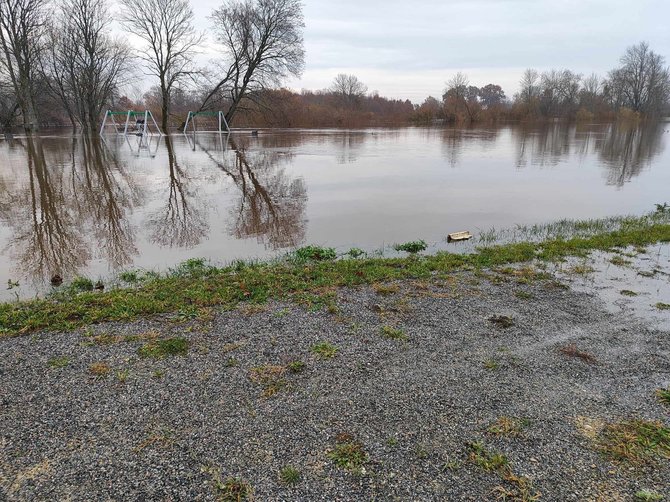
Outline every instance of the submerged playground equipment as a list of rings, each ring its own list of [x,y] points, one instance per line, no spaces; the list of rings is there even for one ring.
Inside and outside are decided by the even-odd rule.
[[[99,134],[104,134],[106,126],[113,126],[116,134],[127,136],[128,135],[146,136],[155,134],[164,136],[154,118],[152,113],[148,110],[141,112],[129,110],[130,111],[117,111],[107,110],[104,117]],[[115,117],[125,116],[125,123],[122,125],[116,122]]]
[[[189,111],[184,126],[183,133],[186,134],[190,124],[193,132],[203,132],[230,133],[231,131],[228,122],[226,121],[225,114],[221,111],[203,111],[197,112]],[[217,128],[216,130],[202,130],[198,131],[197,124],[197,117],[207,117],[211,119],[215,119]]]

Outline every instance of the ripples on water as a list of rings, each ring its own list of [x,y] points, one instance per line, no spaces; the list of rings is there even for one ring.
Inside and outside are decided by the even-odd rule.
[[[446,233],[461,230],[477,231],[570,218],[584,218],[647,212],[657,202],[670,201],[670,164],[667,149],[669,123],[639,127],[604,125],[569,126],[561,124],[470,129],[281,130],[261,132],[257,138],[242,132],[228,138],[214,134],[153,138],[149,148],[140,148],[138,137],[85,138],[68,136],[17,137],[0,143],[0,281],[19,280],[22,298],[44,289],[55,272],[69,279],[77,275],[103,278],[126,268],[164,269],[190,257],[204,257],[220,263],[239,258],[266,258],[307,243],[333,246],[343,250],[354,246],[373,251],[397,242],[420,239],[431,242],[431,250],[447,248]],[[0,294],[3,299],[13,298],[14,290]]]

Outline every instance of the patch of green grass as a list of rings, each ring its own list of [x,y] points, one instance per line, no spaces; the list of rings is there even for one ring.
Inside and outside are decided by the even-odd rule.
[[[331,460],[340,468],[356,472],[360,471],[362,467],[368,460],[368,456],[361,443],[357,441],[349,434],[344,433],[337,436],[335,447],[327,453],[327,457]]]
[[[116,372],[116,376],[117,380],[121,383],[125,383],[130,375],[130,371],[127,369],[123,369],[125,370],[119,370]]]
[[[300,261],[329,261],[337,259],[337,254],[334,248],[330,248],[315,246],[305,246],[294,251],[295,258]]]
[[[398,441],[397,438],[393,437],[389,437],[386,442],[387,446],[388,446],[392,448],[398,445]]]
[[[666,389],[658,389],[656,392],[657,397],[661,403],[666,404],[664,405],[670,406],[670,387]]]
[[[412,241],[404,243],[394,245],[393,249],[399,252],[402,251],[412,254],[415,254],[424,251],[427,247],[427,243],[421,239],[417,241]]]
[[[288,370],[293,373],[301,373],[305,370],[306,366],[306,364],[302,361],[298,360],[290,362],[287,366]]]
[[[469,444],[470,454],[470,460],[478,466],[487,471],[497,471],[507,467],[509,463],[505,455],[487,450],[482,442],[477,441]]]
[[[83,277],[77,277],[71,282],[70,286],[73,290],[78,291],[82,291],[82,292],[86,291],[88,292],[93,291],[94,287],[94,283],[91,279]]]
[[[663,500],[663,496],[651,490],[644,489],[639,491],[635,493],[635,500],[647,502],[654,502]]]
[[[638,293],[635,292],[630,290],[621,290],[620,293],[623,296],[633,297],[638,296]]]
[[[382,336],[394,340],[407,341],[408,337],[405,332],[401,329],[390,326],[384,325],[386,326],[382,326],[381,331]]]
[[[580,233],[575,237],[558,237],[539,242],[519,242],[481,247],[471,254],[459,254],[440,252],[430,256],[399,258],[374,258],[294,261],[288,260],[246,265],[238,270],[233,266],[218,268],[210,266],[201,260],[193,260],[164,274],[130,288],[108,289],[103,292],[70,292],[66,290],[49,298],[0,304],[0,336],[13,336],[45,329],[63,331],[107,321],[127,321],[156,314],[177,312],[193,306],[203,308],[217,306],[230,310],[241,302],[263,303],[271,298],[279,300],[298,300],[305,295],[316,295],[325,289],[410,279],[425,280],[436,274],[447,274],[458,270],[492,268],[540,260],[557,262],[571,256],[582,257],[594,250],[606,251],[615,247],[643,246],[659,242],[670,242],[670,216],[654,214],[639,217],[618,218],[615,223],[595,220],[584,226],[590,233],[583,236],[582,225],[570,225]]]
[[[515,292],[515,296],[520,299],[527,300],[534,298],[532,297],[534,296],[530,293],[523,291],[520,290]]]
[[[301,474],[299,470],[292,466],[284,466],[279,472],[279,478],[281,483],[285,485],[291,486],[295,485],[299,482],[301,478]]]
[[[376,293],[381,296],[388,296],[397,293],[400,289],[399,285],[395,284],[373,284],[373,288]]]
[[[363,256],[367,254],[362,249],[356,248],[351,248],[346,254],[350,257],[355,259]]]
[[[129,271],[124,271],[119,274],[119,279],[127,283],[135,283],[139,281],[140,277],[137,271],[131,270]]]
[[[610,458],[616,461],[624,461],[634,464],[650,463],[659,458],[670,459],[670,428],[665,427],[662,423],[637,419],[635,420],[606,424],[601,432],[597,441],[597,445],[600,451]]]
[[[188,353],[189,343],[186,338],[178,337],[172,338],[153,340],[138,349],[138,354],[143,358],[149,358],[160,359],[171,356],[184,356]]]
[[[659,310],[670,310],[670,304],[660,302],[654,305]]]
[[[239,362],[236,358],[232,357],[230,357],[226,360],[225,365],[227,367],[235,367],[239,366]]]
[[[329,359],[335,357],[338,351],[337,347],[328,342],[320,342],[312,347],[311,350],[318,358],[323,359]]]
[[[64,368],[70,364],[70,360],[69,357],[65,356],[59,356],[61,357],[56,357],[49,359],[48,363],[47,363],[49,367],[56,369]]]

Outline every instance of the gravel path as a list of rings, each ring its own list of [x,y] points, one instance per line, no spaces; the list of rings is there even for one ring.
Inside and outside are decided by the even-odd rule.
[[[670,410],[655,399],[655,389],[670,385],[670,333],[635,319],[607,312],[596,297],[566,289],[553,281],[533,279],[527,285],[510,276],[478,277],[465,272],[428,282],[411,281],[374,288],[337,291],[338,313],[278,303],[200,316],[171,316],[128,323],[110,323],[71,333],[43,334],[0,340],[0,500],[145,501],[227,500],[229,479],[239,479],[256,500],[494,500],[503,493],[541,495],[541,500],[632,500],[636,492],[645,488],[670,497],[670,461],[636,467],[612,462],[597,451],[592,437],[604,423],[638,417],[670,424]],[[163,358],[141,357],[137,350],[146,344],[153,348],[157,338],[185,337],[189,344],[187,353]],[[505,454],[509,468],[486,470],[472,454],[474,441],[487,451]],[[343,444],[360,450],[364,462],[352,469],[339,468],[333,458]],[[519,429],[496,435],[486,431],[501,417],[513,418]],[[294,486],[280,481],[278,472],[287,465],[299,470],[300,479]],[[570,343],[596,358],[595,364],[559,352]],[[312,348],[323,341],[338,348],[334,358],[320,357]],[[513,322],[508,328],[491,321],[492,316],[508,316]],[[528,477],[523,486],[509,475]]]

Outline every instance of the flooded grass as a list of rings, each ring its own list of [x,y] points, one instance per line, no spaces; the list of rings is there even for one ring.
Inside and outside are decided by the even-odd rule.
[[[521,242],[481,247],[471,254],[440,252],[430,256],[398,258],[363,258],[334,260],[332,254],[320,248],[311,248],[310,252],[303,251],[297,258],[271,262],[239,263],[226,267],[214,267],[201,260],[190,260],[163,275],[152,275],[134,287],[80,292],[68,288],[46,299],[0,304],[0,335],[17,335],[43,329],[66,330],[106,321],[125,320],[162,313],[178,312],[188,307],[198,315],[199,309],[215,306],[232,309],[241,302],[263,303],[270,299],[292,299],[319,296],[319,292],[345,286],[368,285],[403,279],[427,279],[436,273],[497,267],[540,260],[557,262],[573,256],[586,256],[590,251],[650,245],[659,242],[670,242],[670,214],[656,212],[637,218],[606,219],[600,225],[592,221],[587,227],[593,235],[551,239],[541,242]],[[574,228],[581,228],[576,222]]]

